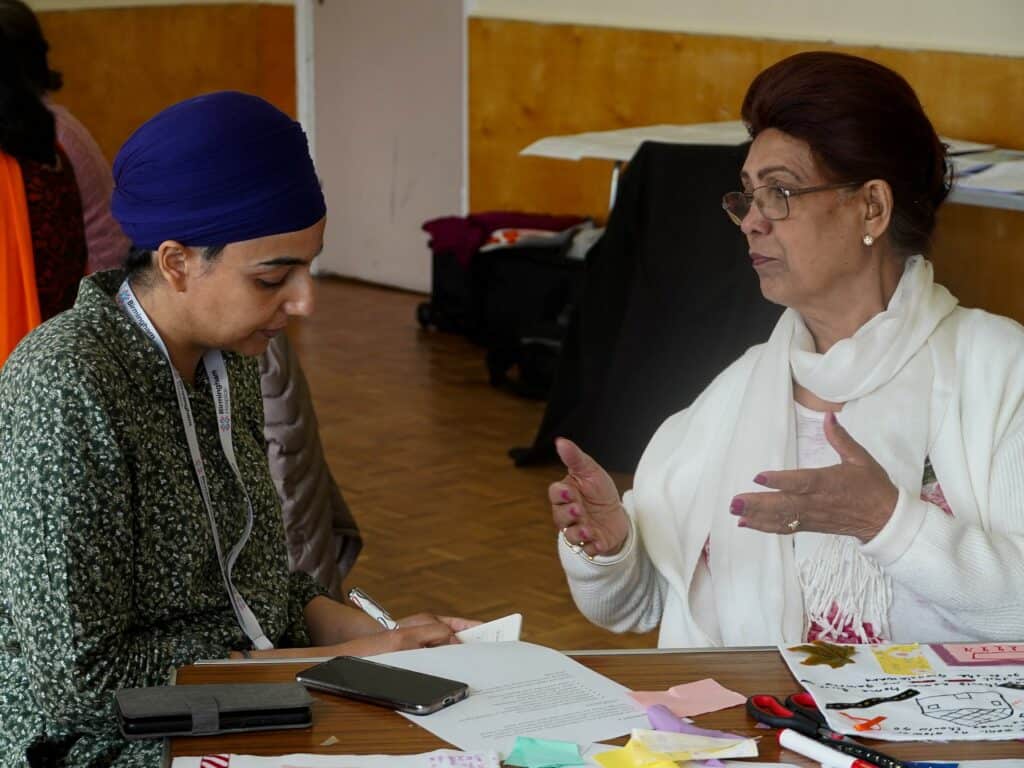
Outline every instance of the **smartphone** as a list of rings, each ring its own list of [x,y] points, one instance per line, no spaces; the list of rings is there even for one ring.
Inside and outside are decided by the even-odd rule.
[[[430,714],[466,698],[469,685],[458,681],[390,666],[358,657],[339,656],[298,673],[295,680],[306,687],[384,706],[410,714],[421,715]]]

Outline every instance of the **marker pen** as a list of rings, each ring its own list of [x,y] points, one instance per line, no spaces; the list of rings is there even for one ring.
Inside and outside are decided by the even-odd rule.
[[[877,768],[875,764],[846,755],[820,742],[789,729],[784,729],[779,732],[778,739],[780,746],[790,750],[820,763],[827,768]]]

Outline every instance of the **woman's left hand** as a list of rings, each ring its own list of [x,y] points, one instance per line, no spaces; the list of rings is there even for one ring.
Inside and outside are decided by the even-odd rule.
[[[838,422],[833,412],[825,418],[825,433],[829,442],[839,455],[840,464],[818,469],[789,470],[760,473],[754,480],[759,484],[777,491],[739,494],[732,501],[730,513],[739,516],[738,525],[769,533],[786,534],[808,531],[854,536],[864,542],[871,540],[886,524],[894,511],[899,491],[878,463]]]

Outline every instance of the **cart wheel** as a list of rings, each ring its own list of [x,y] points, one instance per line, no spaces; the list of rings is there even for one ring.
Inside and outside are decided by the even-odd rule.
[[[416,309],[416,318],[418,322],[423,329],[427,329],[431,326],[433,319],[433,313],[431,304],[428,302],[423,302],[418,305]]]

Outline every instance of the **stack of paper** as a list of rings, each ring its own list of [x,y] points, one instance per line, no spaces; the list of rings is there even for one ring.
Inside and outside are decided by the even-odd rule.
[[[1016,194],[1024,194],[1024,162],[1020,161],[994,163],[986,169],[957,179],[956,184],[959,188],[991,191]]]

